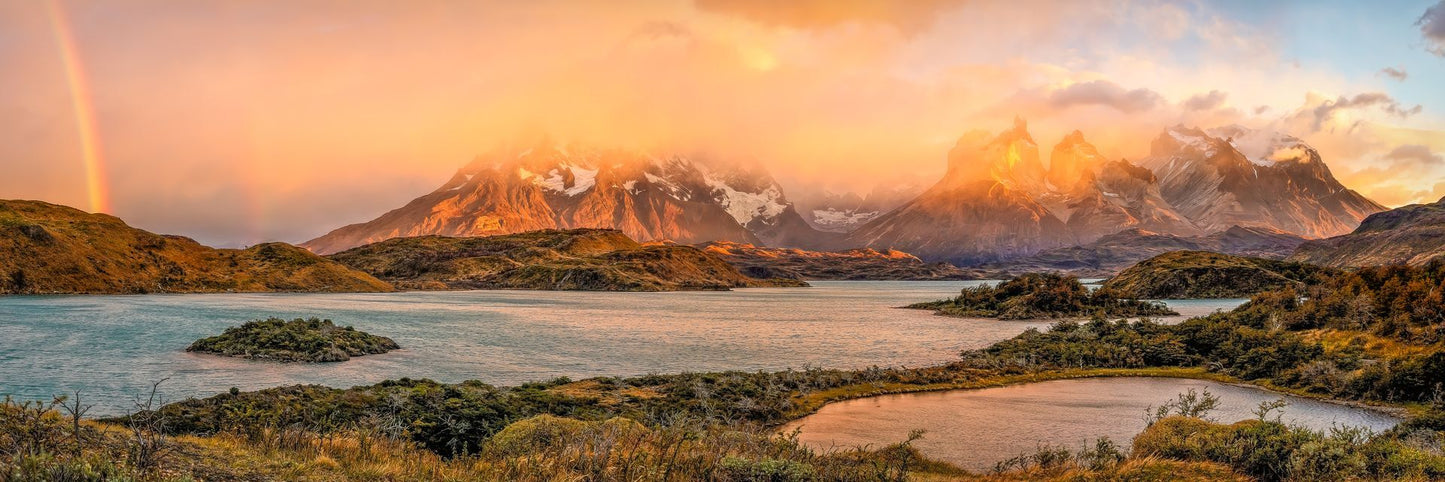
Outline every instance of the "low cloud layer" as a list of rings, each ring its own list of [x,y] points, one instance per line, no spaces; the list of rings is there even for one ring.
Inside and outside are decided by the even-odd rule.
[[[1400,102],[1389,95],[1381,92],[1368,92],[1355,95],[1351,97],[1342,95],[1333,100],[1326,100],[1306,113],[1312,117],[1312,130],[1317,132],[1324,128],[1327,122],[1332,120],[1343,111],[1353,110],[1376,109],[1387,114],[1402,118],[1408,117],[1419,113],[1423,110],[1423,106],[1404,107]]]
[[[1216,109],[1223,106],[1227,98],[1227,93],[1212,89],[1209,93],[1197,94],[1187,99],[1183,104],[1186,109],[1190,111],[1203,111]]]
[[[1063,108],[1080,105],[1099,105],[1111,107],[1121,112],[1132,113],[1150,110],[1163,103],[1164,99],[1158,92],[1145,88],[1127,89],[1106,79],[1074,84],[1055,91],[1050,95],[1049,100],[1053,106]]]
[[[1445,163],[1445,157],[1438,153],[1433,152],[1428,146],[1416,144],[1407,144],[1395,148],[1385,155],[1385,159],[1397,161],[1411,162],[1428,166],[1438,166]]]

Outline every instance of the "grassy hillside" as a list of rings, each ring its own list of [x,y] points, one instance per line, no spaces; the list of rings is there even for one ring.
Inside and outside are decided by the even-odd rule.
[[[806,286],[803,282],[792,280],[766,280],[746,276],[724,261],[693,247],[664,244],[640,244],[616,230],[577,229],[573,230],[545,230],[485,237],[455,237],[427,236],[392,239],[348,250],[329,256],[333,260],[392,282],[403,289],[521,289],[633,291],[722,290],[739,287],[782,286]]]
[[[242,250],[209,248],[185,237],[160,235],[133,228],[114,216],[87,213],[73,208],[36,201],[0,200],[0,293],[164,293],[296,291],[339,292],[391,291],[393,287],[371,276],[284,243],[266,243]]]
[[[1350,234],[1303,243],[1289,259],[1291,260],[1337,267],[1358,267],[1403,264],[1422,266],[1433,260],[1445,259],[1445,198],[1435,203],[1410,205],[1374,214],[1365,219],[1357,229]]]
[[[1175,251],[1156,256],[1129,267],[1104,283],[1102,287],[1118,291],[1128,297],[1151,299],[1234,298],[1248,297],[1260,292],[1288,287],[1299,287],[1321,275],[1325,269],[1306,264],[1237,256],[1205,251]]]

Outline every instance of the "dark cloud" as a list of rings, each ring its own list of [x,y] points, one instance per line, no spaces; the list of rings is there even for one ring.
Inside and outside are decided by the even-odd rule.
[[[1261,115],[1270,110],[1271,110],[1271,107],[1267,105],[1259,105],[1254,108],[1253,111],[1255,115]]]
[[[1445,0],[1438,3],[1428,8],[1415,24],[1419,26],[1426,43],[1427,50],[1436,55],[1445,57]]]
[[[1386,159],[1398,161],[1418,163],[1424,165],[1439,165],[1445,162],[1445,157],[1440,154],[1432,152],[1429,147],[1422,145],[1414,144],[1400,145],[1385,155]]]
[[[1211,110],[1222,107],[1227,97],[1227,93],[1216,90],[1212,90],[1207,93],[1197,94],[1184,101],[1183,105],[1187,110],[1194,111],[1202,111]]]
[[[1405,71],[1403,67],[1399,68],[1387,67],[1380,70],[1380,74],[1402,82],[1408,78],[1408,72]]]
[[[874,0],[694,0],[695,5],[701,10],[721,14],[737,16],[762,24],[806,29],[825,28],[849,22],[872,23],[891,25],[906,34],[918,33],[929,28],[941,13],[963,4],[965,0],[916,0],[897,2]]]
[[[1079,83],[1054,91],[1049,97],[1050,104],[1060,108],[1078,105],[1106,105],[1126,113],[1131,113],[1151,110],[1165,101],[1157,92],[1144,88],[1129,90],[1105,79],[1087,82]]]
[[[1341,96],[1334,100],[1327,100],[1315,107],[1299,114],[1312,116],[1312,129],[1317,132],[1322,128],[1325,122],[1332,118],[1338,112],[1343,110],[1377,108],[1388,114],[1400,117],[1408,117],[1422,111],[1422,106],[1418,105],[1408,108],[1403,107],[1397,100],[1382,92],[1369,92],[1355,95],[1354,97]]]

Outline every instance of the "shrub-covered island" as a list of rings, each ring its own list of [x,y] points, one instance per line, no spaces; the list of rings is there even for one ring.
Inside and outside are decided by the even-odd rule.
[[[912,304],[905,308],[935,310],[938,314],[948,316],[994,318],[1009,320],[1089,317],[1097,315],[1109,317],[1165,316],[1178,314],[1159,302],[1145,301],[1123,297],[1116,291],[1103,288],[1091,291],[1080,283],[1077,278],[1054,274],[1025,274],[994,286],[985,285],[963,289],[959,296],[951,299]]]
[[[369,334],[350,327],[338,327],[330,320],[322,320],[317,318],[286,320],[272,317],[266,320],[250,321],[238,327],[230,327],[223,334],[198,340],[188,347],[186,351],[216,354],[226,356],[292,362],[334,362],[347,361],[353,356],[384,353],[400,347],[389,338]]]

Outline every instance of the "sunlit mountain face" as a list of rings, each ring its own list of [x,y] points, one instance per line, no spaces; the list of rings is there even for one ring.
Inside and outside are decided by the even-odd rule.
[[[269,241],[302,242],[321,253],[390,237],[423,234],[480,235],[549,227],[615,227],[638,239],[687,243],[730,241],[777,247],[911,249],[924,259],[986,262],[1089,242],[1129,229],[1202,237],[1241,225],[1318,239],[1348,232],[1371,212],[1445,197],[1445,8],[1429,0],[1378,5],[1356,2],[1201,3],[1168,1],[1019,3],[940,0],[927,2],[678,0],[616,4],[596,2],[364,2],[337,7],[308,2],[94,2],[43,0],[0,4],[0,125],[0,198],[38,199],[116,215],[142,229],[190,236],[207,245],[238,247]]]

